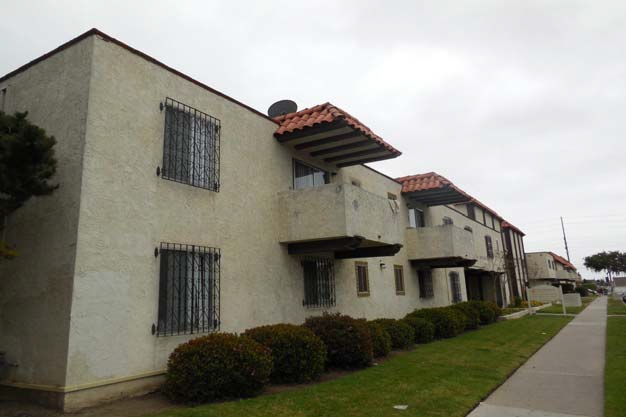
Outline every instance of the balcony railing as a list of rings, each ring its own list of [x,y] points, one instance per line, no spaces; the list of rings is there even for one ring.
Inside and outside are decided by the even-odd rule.
[[[471,232],[453,225],[443,225],[441,226],[415,228],[407,228],[405,234],[405,241],[408,258],[415,264],[423,264],[424,266],[437,267],[471,266],[476,262],[476,256],[473,236]]]
[[[399,207],[395,201],[366,191],[359,187],[349,184],[329,184],[323,186],[279,193],[280,216],[282,224],[279,239],[280,243],[319,242],[320,251],[324,249],[324,242],[332,241],[360,248],[393,245],[399,246],[402,242],[402,236],[400,230]]]

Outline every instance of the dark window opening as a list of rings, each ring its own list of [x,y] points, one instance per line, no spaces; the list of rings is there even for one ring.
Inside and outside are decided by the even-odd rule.
[[[442,220],[444,225],[453,225],[454,223],[452,219],[452,218],[445,216]]]
[[[220,320],[219,310],[220,288],[220,250],[216,248],[179,244],[161,243],[159,255],[160,259],[160,273],[157,336],[203,333],[219,330]]]
[[[356,262],[355,265],[357,292],[358,295],[369,295],[370,288],[369,287],[368,268],[368,264],[365,262]]]
[[[471,233],[473,233],[473,229],[469,226],[465,226],[464,229],[465,230]]]
[[[336,305],[335,292],[334,261],[329,258],[305,258],[302,262],[304,281],[304,293],[303,306],[311,308],[330,307]]]
[[[458,303],[462,301],[462,294],[460,280],[458,272],[450,272],[449,274],[452,296],[452,303]]]
[[[323,170],[306,164],[300,161],[294,159],[294,185],[293,183],[294,190],[321,186],[330,182],[330,177],[329,173]]]
[[[418,270],[419,296],[421,298],[430,298],[434,296],[433,281],[432,274],[431,270]]]
[[[165,104],[164,146],[161,174],[162,178],[217,192],[220,186],[220,134],[221,128],[220,121],[205,113],[169,98],[167,98]]]
[[[491,236],[485,236],[485,240],[487,256],[489,258],[494,258],[494,256],[493,245]]]
[[[405,293],[404,277],[403,272],[403,266],[399,265],[395,265],[394,268],[394,274],[395,282],[396,294],[400,295],[404,295]]]
[[[475,211],[475,207],[471,204],[467,204],[467,207],[468,217],[474,220],[476,219]]]

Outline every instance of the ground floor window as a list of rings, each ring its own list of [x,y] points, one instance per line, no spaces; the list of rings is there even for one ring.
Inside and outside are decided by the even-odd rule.
[[[419,298],[432,298],[434,295],[432,274],[431,270],[418,270],[419,292]]]
[[[395,265],[394,268],[395,286],[397,295],[404,295],[405,293],[404,277],[403,270],[403,266],[399,265]]]
[[[335,292],[334,264],[332,259],[320,257],[321,258],[305,258],[302,262],[304,281],[304,293],[303,306],[311,308],[330,307],[336,305]]]
[[[450,272],[449,274],[451,290],[452,294],[452,303],[458,303],[462,301],[462,294],[460,280],[458,272]]]
[[[369,283],[368,270],[368,266],[367,262],[356,262],[355,265],[356,280],[357,288],[357,294],[360,296],[365,296],[369,295],[370,290]]]
[[[160,336],[201,333],[218,330],[220,322],[219,311],[220,265],[220,250],[216,248],[183,244],[161,243],[158,255],[160,259],[160,270],[157,335]]]

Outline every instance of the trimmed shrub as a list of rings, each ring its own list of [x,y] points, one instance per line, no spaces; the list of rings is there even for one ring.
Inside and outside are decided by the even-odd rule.
[[[522,306],[523,299],[519,296],[515,296],[514,299],[514,304],[513,306],[518,308]]]
[[[327,366],[347,369],[367,367],[371,364],[373,355],[372,346],[372,338],[366,321],[362,320],[358,320],[346,315],[325,313],[321,316],[311,317],[307,318],[303,326],[308,328],[314,332],[326,345],[327,353]]]
[[[415,317],[422,318],[432,323],[435,327],[435,338],[448,338],[453,337],[461,333],[465,326],[465,318],[463,314],[456,309],[449,307],[441,307],[437,308],[429,308],[416,310],[408,315],[406,317]]]
[[[244,335],[269,348],[272,354],[273,368],[270,377],[272,383],[302,383],[317,380],[325,368],[326,354],[326,348],[323,342],[309,329],[300,326],[289,324],[278,324],[257,327],[247,330]]]
[[[464,317],[465,327],[464,325],[465,330],[469,330],[478,329],[480,322],[480,313],[478,309],[475,305],[468,302],[461,302],[449,307],[456,309],[462,313]]]
[[[589,296],[589,292],[587,288],[583,287],[576,287],[575,290],[576,294],[577,292],[581,297],[585,297]]]
[[[480,322],[482,325],[486,325],[492,323],[496,320],[495,311],[488,306],[485,301],[474,301],[476,300],[467,302],[476,307],[479,312]]]
[[[258,394],[268,381],[272,366],[272,357],[269,349],[247,337],[226,333],[216,333],[191,340],[178,346],[169,357],[167,367],[166,380],[162,390],[170,399],[181,402],[207,402],[225,398],[248,397]]]
[[[392,347],[391,338],[388,332],[378,323],[369,320],[368,324],[372,340],[373,353],[373,357],[377,358],[382,357],[386,357],[390,352]]]
[[[494,315],[494,322],[497,321],[500,316],[502,316],[502,309],[496,304],[492,302],[486,302],[487,307],[493,311]]]
[[[415,333],[412,327],[404,321],[393,319],[378,319],[373,321],[382,326],[385,331],[391,336],[391,345],[393,349],[406,349],[412,346],[415,340]]]
[[[435,329],[435,325],[426,319],[413,316],[406,316],[403,320],[412,327],[415,333],[415,343],[428,343],[434,339]]]

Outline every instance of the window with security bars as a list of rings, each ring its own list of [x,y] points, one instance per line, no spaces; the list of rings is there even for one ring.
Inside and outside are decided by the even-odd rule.
[[[449,274],[451,290],[452,294],[452,303],[458,303],[462,301],[462,294],[459,274],[456,272],[450,272]]]
[[[419,297],[422,298],[430,298],[434,296],[433,283],[432,274],[430,270],[418,270]]]
[[[158,336],[203,333],[219,330],[220,322],[219,308],[220,292],[220,250],[216,248],[181,244],[161,243],[159,254],[160,266],[158,321],[156,332]]]
[[[305,258],[302,262],[304,281],[304,293],[303,306],[311,308],[330,307],[336,305],[335,292],[334,264],[333,259],[327,258]]]
[[[487,257],[490,258],[494,258],[493,245],[491,236],[485,236],[485,240]]]
[[[394,274],[395,282],[396,294],[399,295],[404,295],[405,293],[403,266],[401,265],[394,265]]]
[[[220,137],[221,125],[219,120],[205,113],[167,97],[164,108],[165,115],[163,163],[160,172],[162,178],[218,192],[220,185]]]

